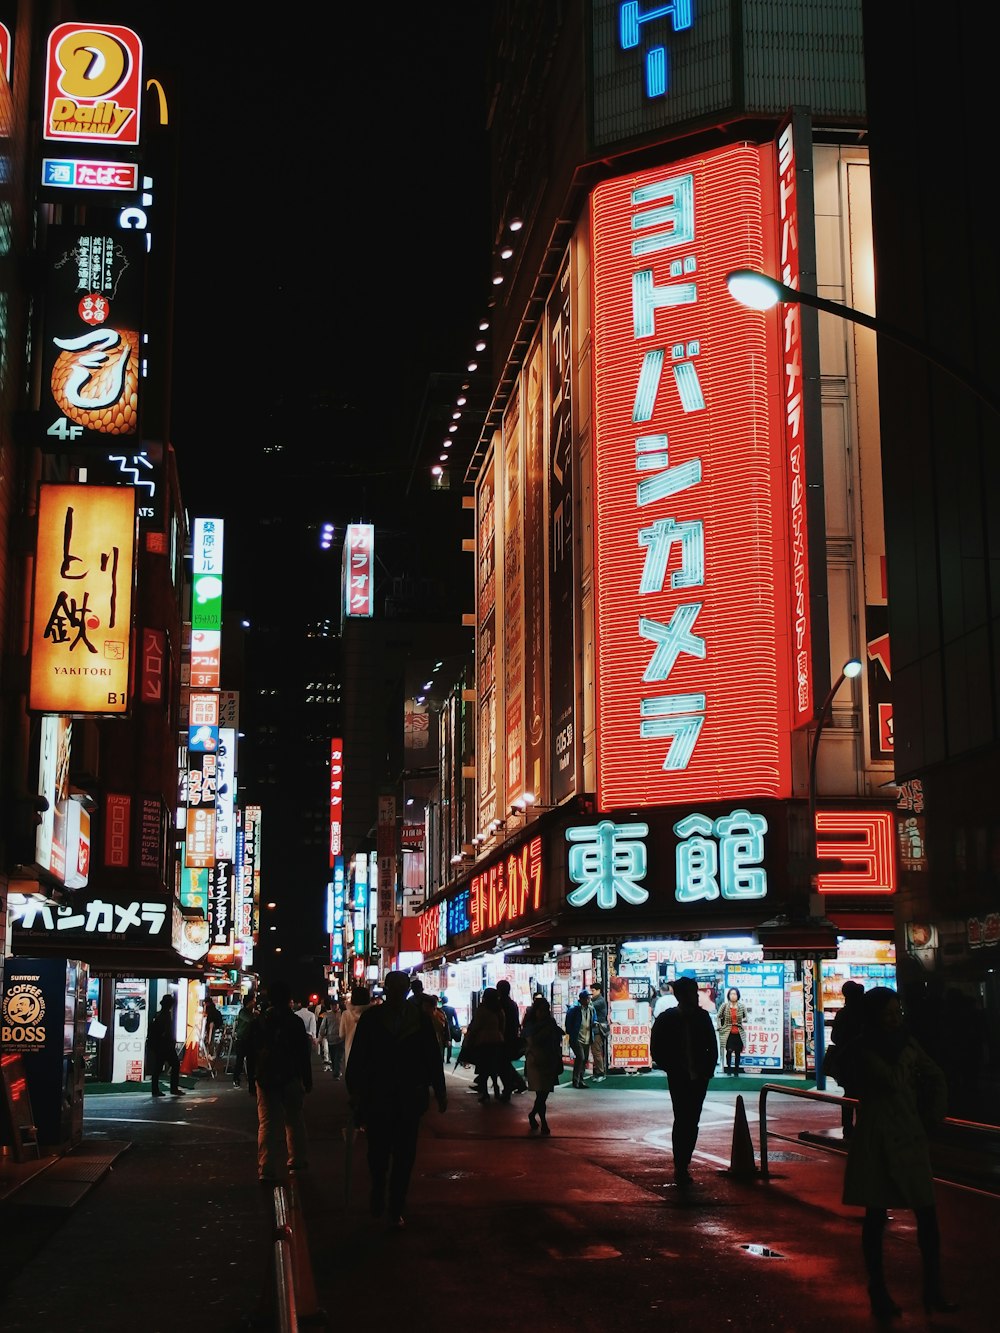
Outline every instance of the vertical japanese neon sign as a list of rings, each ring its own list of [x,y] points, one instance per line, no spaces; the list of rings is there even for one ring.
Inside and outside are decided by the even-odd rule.
[[[609,181],[597,187],[592,197],[595,363],[595,486],[597,598],[598,797],[600,808],[790,795],[788,580],[784,526],[784,457],[776,404],[780,366],[763,319],[734,305],[723,280],[731,268],[763,266],[764,185],[759,150],[741,146]]]

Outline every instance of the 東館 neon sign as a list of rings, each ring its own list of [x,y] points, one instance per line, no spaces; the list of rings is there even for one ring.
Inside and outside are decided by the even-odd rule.
[[[769,828],[765,816],[737,808],[715,819],[695,811],[672,825],[678,840],[675,855],[676,877],[674,895],[679,904],[722,899],[735,901],[766,898],[768,888],[764,837]],[[565,837],[570,844],[567,878],[578,886],[567,894],[567,904],[575,909],[593,903],[600,909],[613,909],[619,902],[638,906],[648,901],[649,893],[639,882],[648,873],[647,850],[644,841],[650,830],[646,823],[617,824],[607,819],[597,824],[567,828]]]
[[[790,796],[789,571],[779,348],[763,319],[739,308],[727,295],[723,277],[736,266],[763,266],[765,189],[774,187],[761,162],[771,152],[743,145],[600,184],[592,196],[595,380],[595,485],[597,602],[598,804],[604,809]]]

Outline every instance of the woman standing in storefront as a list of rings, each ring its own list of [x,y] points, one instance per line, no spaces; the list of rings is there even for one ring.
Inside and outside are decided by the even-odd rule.
[[[741,1055],[745,1046],[747,1008],[741,999],[741,992],[737,987],[730,987],[725,999],[718,1009],[717,1018],[720,1046],[724,1054],[726,1074],[739,1076]]]

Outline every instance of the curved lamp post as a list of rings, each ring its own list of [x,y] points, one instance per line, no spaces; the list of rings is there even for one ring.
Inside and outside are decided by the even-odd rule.
[[[813,882],[817,871],[816,790],[816,770],[819,742],[830,715],[832,704],[835,697],[845,680],[856,678],[862,672],[863,664],[859,659],[849,659],[843,666],[838,676],[832,685],[820,709],[809,752],[808,785],[807,789],[810,851],[810,881]]]
[[[810,896],[815,889],[819,866],[817,850],[818,840],[816,826],[816,771],[819,742],[829,718],[835,696],[846,680],[856,678],[862,672],[863,664],[859,659],[849,659],[844,664],[826,696],[819,712],[809,751],[807,798],[808,802],[808,836]],[[814,961],[813,991],[815,1080],[818,1091],[826,1090],[826,1077],[822,1068],[825,1051],[825,1035],[822,1004],[821,959],[818,955]]]
[[[738,303],[750,309],[765,311],[779,303],[804,305],[860,325],[903,346],[944,372],[975,395],[996,414],[1000,416],[1000,398],[991,388],[970,375],[967,371],[912,335],[877,318],[848,306],[787,285],[757,270],[739,269],[728,273],[725,279],[729,292]]]

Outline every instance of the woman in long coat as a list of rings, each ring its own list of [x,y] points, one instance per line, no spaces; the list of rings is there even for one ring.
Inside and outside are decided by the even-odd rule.
[[[861,1035],[843,1050],[841,1058],[859,1098],[855,1129],[850,1144],[845,1172],[843,1203],[865,1207],[862,1242],[872,1313],[882,1320],[901,1314],[901,1309],[887,1291],[883,1266],[883,1234],[889,1208],[908,1208],[914,1210],[923,1268],[923,1300],[926,1311],[948,1311],[957,1308],[941,1295],[940,1240],[933,1191],[933,1179],[925,1123],[940,1123],[947,1111],[947,1090],[944,1074],[907,1031],[896,992],[883,986],[865,992]]]
[[[472,1019],[467,1028],[463,1045],[458,1058],[460,1064],[472,1062],[475,1067],[479,1101],[485,1103],[489,1101],[489,1083],[492,1078],[499,1099],[499,1080],[504,1068],[504,1017],[498,992],[495,988],[489,987],[484,990]]]
[[[528,1116],[530,1134],[540,1131],[543,1136],[550,1136],[546,1108],[548,1095],[558,1083],[563,1069],[562,1049],[564,1033],[552,1016],[548,999],[536,994],[522,1024],[522,1034],[526,1041],[525,1076],[529,1090],[535,1093],[534,1103]]]
[[[740,990],[732,986],[727,992],[726,998],[718,1008],[716,1018],[720,1047],[724,1055],[725,1072],[735,1076],[739,1074],[741,1055],[745,1047],[746,1037],[747,1005],[742,1001]]]

